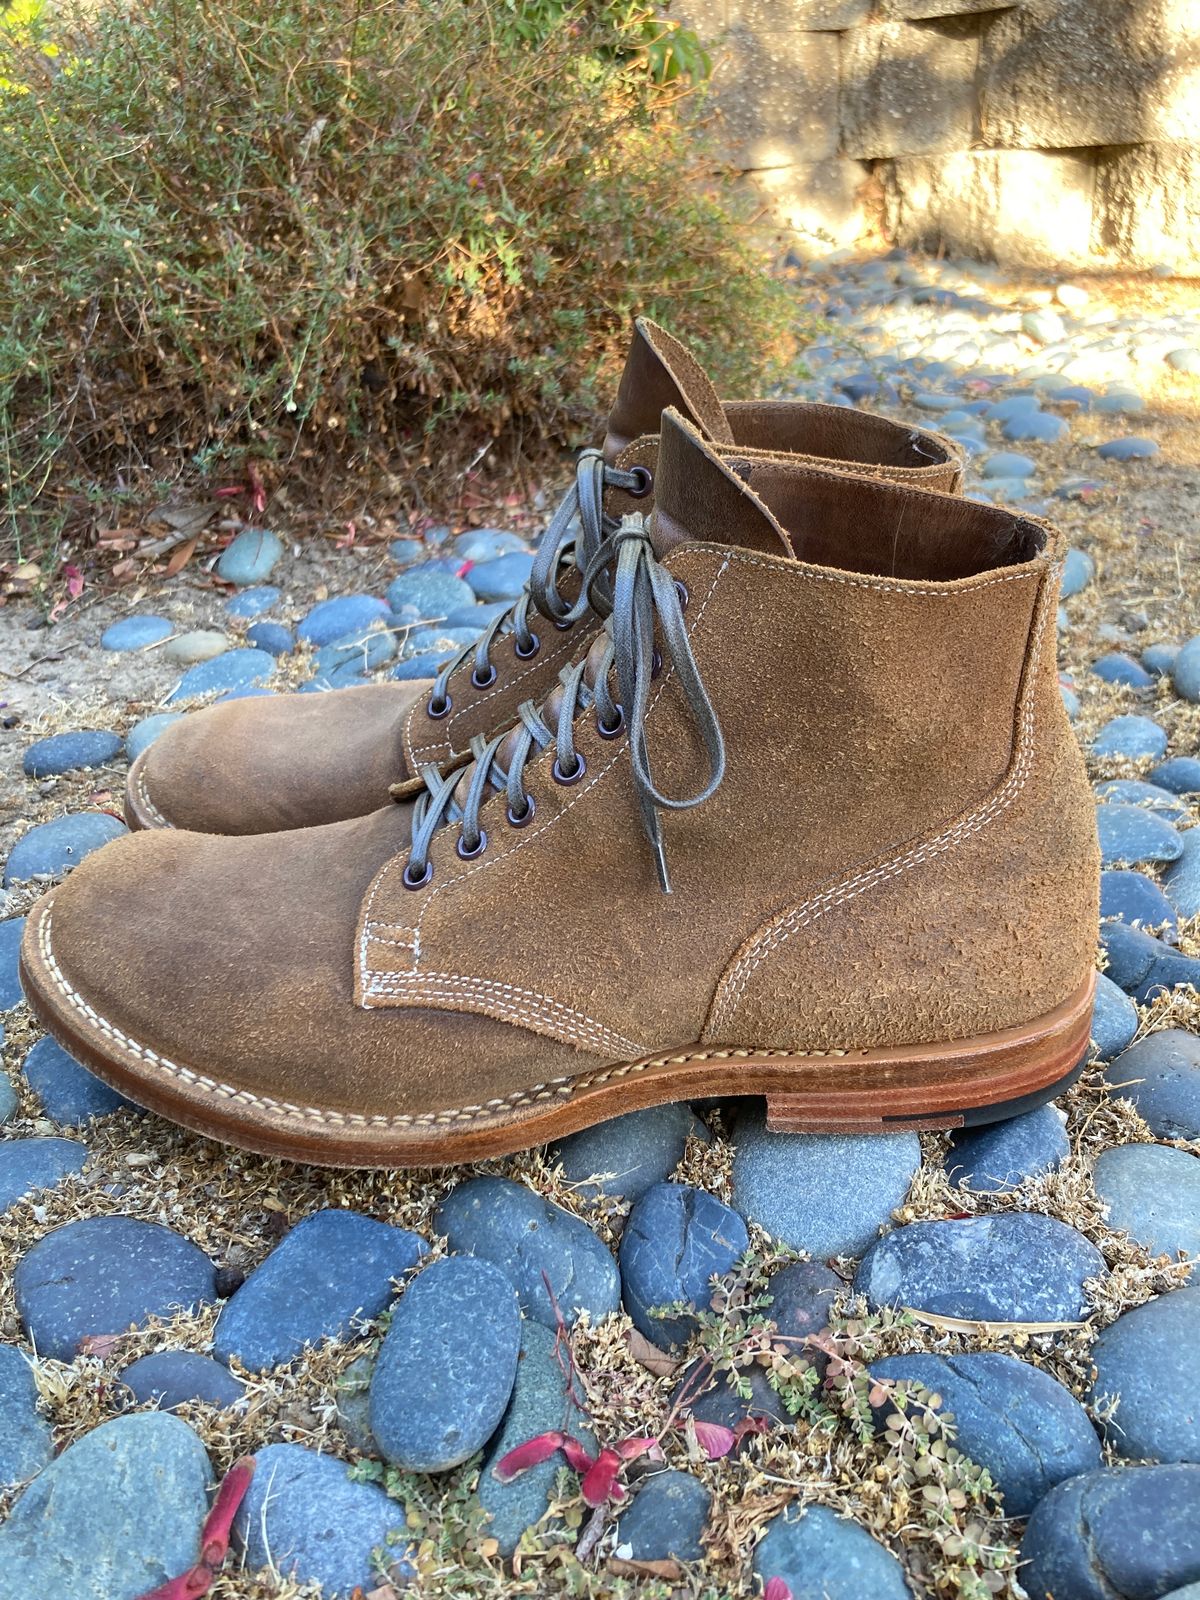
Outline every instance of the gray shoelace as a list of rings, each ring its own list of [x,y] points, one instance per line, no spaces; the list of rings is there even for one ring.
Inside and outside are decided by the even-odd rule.
[[[592,592],[607,586],[612,563],[611,612],[605,623],[605,642],[589,683],[589,656],[560,672],[561,700],[553,716],[526,700],[518,709],[519,722],[506,735],[472,741],[473,766],[445,771],[431,764],[420,771],[425,790],[414,803],[410,857],[403,874],[406,886],[418,890],[434,875],[428,851],[435,832],[446,823],[459,825],[458,855],[471,860],[487,849],[487,835],[481,824],[481,808],[492,793],[505,792],[507,825],[521,828],[533,818],[537,802],[524,783],[529,759],[554,745],[553,779],[564,786],[582,779],[587,766],[574,741],[575,719],[580,712],[595,708],[597,729],[604,738],[615,738],[628,729],[631,769],[646,836],[650,843],[663,892],[671,892],[659,811],[691,809],[711,797],[722,781],[725,765],[724,738],[691,650],[684,618],[687,592],[658,561],[641,518],[628,518],[596,549],[585,570],[581,596],[592,595],[597,610],[608,609],[605,595]],[[709,780],[694,793],[679,797],[665,794],[654,780],[644,731],[652,683],[663,668],[655,642],[656,624],[663,651],[676,673],[708,756]],[[507,767],[502,764],[499,750],[512,738]],[[609,679],[614,669],[620,700],[614,699]],[[460,804],[454,794],[465,780],[466,788]]]
[[[497,677],[490,653],[499,637],[514,635],[514,648],[521,659],[532,659],[540,647],[540,638],[530,623],[531,610],[564,630],[586,613],[589,606],[587,587],[581,588],[577,601],[570,603],[559,593],[558,582],[568,569],[589,570],[602,543],[615,532],[619,524],[604,512],[603,497],[606,488],[615,487],[636,495],[648,493],[652,482],[648,470],[640,466],[627,470],[608,465],[599,449],[584,450],[576,465],[575,478],[540,539],[528,583],[515,603],[491,622],[477,641],[464,647],[441,667],[430,696],[430,711],[439,717],[451,708],[448,687],[453,672],[473,654],[472,682],[477,689],[487,689]],[[596,584],[596,598],[606,597],[605,579],[601,576]]]

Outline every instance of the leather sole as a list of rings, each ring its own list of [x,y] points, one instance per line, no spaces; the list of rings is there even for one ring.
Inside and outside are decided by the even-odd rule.
[[[50,945],[53,895],[48,895],[31,911],[19,958],[22,983],[35,1016],[72,1056],[134,1102],[200,1134],[269,1156],[335,1167],[425,1167],[477,1161],[515,1153],[630,1111],[668,1102],[735,1095],[766,1097],[768,1128],[783,1132],[873,1133],[909,1129],[950,1129],[1009,1118],[1054,1098],[1078,1077],[1089,1048],[1094,972],[1068,1001],[1031,1023],[953,1043],[803,1053],[695,1045],[550,1081],[488,1103],[405,1115],[369,1115],[277,1101],[168,1059],[123,1034],[69,986]]]

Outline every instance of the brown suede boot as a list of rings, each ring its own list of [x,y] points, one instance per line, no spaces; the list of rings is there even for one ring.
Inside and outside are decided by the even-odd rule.
[[[652,510],[658,423],[663,409],[674,405],[715,445],[741,447],[750,459],[779,452],[956,492],[961,485],[962,463],[958,447],[937,436],[844,408],[789,402],[722,403],[695,359],[661,327],[639,318],[602,451],[586,453],[578,465],[576,483],[543,536],[530,586],[509,612],[448,663],[435,682],[389,682],[327,694],[237,700],[193,714],[167,731],[133,763],[127,779],[125,813],[134,828],[175,827],[205,832],[249,834],[316,825],[367,814],[386,800],[390,785],[468,752],[473,736],[489,736],[511,725],[523,701],[541,702],[561,671],[585,652],[601,621],[579,593],[578,573],[622,514]]]
[[[610,615],[587,660],[463,770],[412,782],[403,800],[352,822],[243,840],[165,831],[122,838],[86,860],[30,913],[22,951],[23,980],[36,1013],[68,1050],[131,1098],[201,1132],[271,1154],[329,1164],[396,1166],[474,1160],[532,1145],[637,1107],[706,1095],[765,1094],[772,1127],[807,1130],[958,1126],[1026,1110],[1069,1082],[1089,1043],[1099,859],[1089,790],[1055,677],[1055,612],[1064,543],[1047,525],[1003,509],[871,479],[770,462],[727,462],[671,412],[664,417],[656,515],[621,526]]]

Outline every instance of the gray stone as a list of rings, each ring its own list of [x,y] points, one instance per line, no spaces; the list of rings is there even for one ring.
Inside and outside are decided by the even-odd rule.
[[[441,1471],[458,1464],[482,1448],[500,1424],[514,1387],[520,1343],[521,1316],[516,1293],[505,1275],[488,1261],[466,1257],[451,1257],[431,1263],[409,1286],[398,1302],[378,1357],[370,1388],[370,1426],[381,1451],[391,1463],[412,1471]]]
[[[774,1325],[781,1338],[790,1341],[789,1347],[799,1354],[804,1350],[803,1341],[827,1328],[835,1298],[847,1287],[842,1278],[822,1263],[814,1261],[793,1262],[778,1270],[769,1278],[765,1292],[772,1298],[764,1313]]]
[[[245,1394],[244,1386],[223,1364],[206,1355],[184,1350],[167,1350],[146,1355],[133,1362],[121,1372],[121,1380],[130,1390],[138,1402],[156,1402],[160,1410],[169,1411],[183,1404],[197,1401],[225,1408],[238,1402]]]
[[[1096,815],[1103,867],[1123,865],[1134,867],[1177,860],[1183,853],[1182,836],[1165,820],[1141,807],[1118,803],[1103,803],[1097,807]]]
[[[1134,1459],[1200,1462],[1200,1286],[1175,1289],[1125,1313],[1101,1333],[1091,1353],[1096,1372],[1091,1397],[1095,1403],[1120,1399],[1113,1418],[1104,1425],[1106,1438],[1121,1455]]]
[[[1200,1467],[1191,1464],[1131,1468],[1105,1468],[1070,1479],[1055,1487],[1032,1513],[1021,1546],[1021,1584],[1031,1600],[1154,1600],[1200,1575]]]
[[[990,455],[981,467],[981,476],[986,479],[1028,478],[1036,472],[1036,463],[1027,456],[1014,452],[1001,451]]]
[[[1073,596],[1083,590],[1095,577],[1095,564],[1091,556],[1076,547],[1072,547],[1067,550],[1061,584],[1061,592],[1064,598]]]
[[[138,1110],[130,1101],[96,1077],[66,1053],[54,1038],[47,1036],[36,1042],[27,1055],[23,1065],[24,1078],[40,1099],[45,1114],[61,1126],[71,1128],[83,1127],[92,1119],[122,1109]]]
[[[915,27],[902,20],[876,20],[869,26],[853,30],[844,37],[840,64],[843,153],[861,160],[903,156],[920,156],[969,147],[973,136],[978,38],[970,28],[950,22],[939,28]]]
[[[497,1177],[481,1176],[460,1184],[445,1197],[435,1215],[435,1228],[446,1236],[452,1251],[475,1255],[498,1266],[518,1290],[522,1310],[551,1329],[558,1325],[555,1306],[569,1326],[586,1310],[594,1325],[617,1309],[620,1297],[617,1267],[607,1247],[582,1220],[549,1203],[525,1185]]]
[[[650,1187],[670,1177],[684,1153],[689,1135],[708,1142],[711,1137],[706,1126],[685,1103],[679,1102],[635,1111],[593,1125],[556,1143],[551,1150],[551,1158],[561,1164],[565,1178],[582,1195],[592,1198],[602,1195],[634,1202]]]
[[[214,1333],[214,1352],[223,1362],[235,1357],[250,1371],[264,1371],[295,1359],[304,1349],[328,1338],[348,1338],[354,1322],[373,1320],[385,1310],[396,1292],[395,1281],[418,1262],[426,1246],[417,1235],[347,1209],[326,1209],[301,1220],[223,1306]]]
[[[1118,756],[1133,759],[1148,757],[1158,760],[1166,753],[1168,738],[1165,730],[1150,718],[1136,714],[1116,716],[1103,725],[1092,744],[1092,754],[1097,757]]]
[[[276,604],[280,598],[280,591],[277,587],[269,585],[259,585],[242,590],[230,597],[225,604],[225,611],[229,616],[244,619],[252,618],[260,615]]]
[[[10,1345],[0,1345],[0,1489],[30,1479],[52,1459],[53,1441],[51,1429],[39,1411],[37,1387],[29,1361],[19,1349]]]
[[[1164,1029],[1137,1041],[1110,1063],[1104,1074],[1109,1093],[1132,1104],[1157,1139],[1200,1139],[1200,1037],[1179,1029]]]
[[[392,611],[411,621],[432,621],[443,618],[453,609],[474,603],[476,596],[469,583],[429,562],[400,572],[387,589],[387,600]]]
[[[216,564],[216,571],[219,577],[239,588],[247,588],[259,584],[269,576],[284,552],[284,545],[277,535],[267,529],[247,528],[239,533],[222,553]]]
[[[1095,792],[1098,798],[1108,803],[1114,802],[1139,805],[1154,812],[1174,826],[1188,819],[1189,813],[1188,808],[1177,795],[1153,782],[1128,779],[1117,779],[1102,782],[1096,785]]]
[[[1005,1192],[1029,1178],[1055,1170],[1070,1154],[1070,1144],[1062,1118],[1052,1105],[1045,1105],[1019,1116],[976,1129],[956,1131],[951,1137],[945,1164],[948,1177],[956,1187],[980,1193]]]
[[[1101,1466],[1101,1442],[1078,1399],[1048,1373],[1012,1356],[993,1353],[968,1353],[951,1356],[912,1354],[885,1358],[870,1364],[871,1377],[920,1387],[943,1398],[939,1416],[953,1416],[955,1447],[988,1472],[1003,1495],[1006,1515],[1026,1518],[1056,1483]]]
[[[291,654],[295,648],[295,640],[290,630],[281,624],[269,621],[259,621],[252,624],[246,631],[245,637],[249,645],[256,649],[264,651],[276,658]]]
[[[765,1587],[773,1577],[786,1583],[794,1600],[906,1600],[912,1600],[900,1561],[863,1528],[820,1504],[803,1507],[791,1506],[768,1522],[766,1534],[754,1551],[753,1570]]]
[[[748,1248],[749,1236],[743,1218],[711,1194],[688,1184],[661,1183],[648,1190],[631,1210],[620,1244],[621,1281],[625,1306],[638,1330],[654,1344],[665,1349],[685,1343],[698,1325],[691,1309],[707,1308],[711,1298],[710,1279],[728,1272]],[[652,1314],[667,1305],[685,1307],[665,1316]]]
[[[1178,913],[1185,918],[1200,914],[1200,829],[1194,828],[1181,833],[1183,849],[1179,858],[1166,866],[1162,874],[1167,897]]]
[[[44,1468],[14,1504],[0,1531],[0,1600],[134,1600],[186,1571],[198,1560],[200,1528],[207,1513],[212,1470],[201,1441],[186,1423],[174,1416],[148,1413],[115,1418],[84,1435]]]
[[[34,1244],[19,1262],[12,1278],[16,1305],[23,1328],[41,1355],[71,1363],[85,1336],[118,1333],[143,1324],[151,1316],[167,1317],[177,1310],[195,1307],[215,1298],[214,1265],[198,1247],[166,1227],[124,1216],[83,1218],[61,1226]]]
[[[123,741],[118,734],[100,730],[79,730],[57,734],[39,741],[29,747],[23,759],[23,769],[26,775],[38,779],[77,770],[103,766],[110,763],[122,753]]]
[[[560,1360],[558,1336],[538,1323],[525,1320],[521,1330],[520,1354],[512,1396],[499,1431],[489,1446],[479,1475],[478,1498],[489,1519],[487,1533],[498,1541],[500,1553],[506,1559],[512,1556],[524,1532],[539,1521],[551,1504],[555,1479],[566,1462],[560,1451],[505,1484],[495,1477],[494,1466],[513,1449],[546,1432],[563,1432],[583,1443],[594,1456],[597,1442],[583,1412],[572,1400],[566,1366],[568,1355],[565,1345]]]
[[[233,1525],[233,1541],[250,1569],[268,1568],[282,1576],[321,1585],[323,1594],[346,1596],[379,1588],[387,1576],[401,1585],[414,1575],[411,1546],[405,1536],[405,1508],[375,1484],[354,1481],[343,1462],[292,1443],[271,1444],[256,1451],[256,1471]]]
[[[247,647],[238,647],[191,667],[166,698],[169,704],[215,692],[241,689],[264,684],[278,668],[276,658],[264,650]]]
[[[708,1374],[704,1385],[698,1392],[693,1370],[688,1370],[672,1395],[672,1403],[679,1406],[681,1416],[691,1415],[697,1421],[734,1430],[746,1420],[765,1421],[770,1425],[790,1425],[791,1420],[784,1402],[761,1367],[753,1365],[739,1369],[736,1379],[733,1373]],[[748,1435],[734,1450],[740,1454],[748,1442]],[[826,1363],[818,1358],[814,1363],[823,1374]],[[739,1393],[738,1383],[748,1386],[748,1394]]]
[[[153,714],[137,722],[126,737],[125,746],[126,757],[131,762],[172,724],[180,720],[184,714],[179,712]]]
[[[225,634],[214,630],[199,629],[186,632],[169,640],[162,650],[163,658],[177,665],[187,666],[208,661],[225,652],[230,646],[230,640]]]
[[[1152,769],[1149,775],[1150,782],[1175,794],[1183,796],[1200,794],[1200,759],[1193,757],[1175,757]],[[1144,652],[1144,658],[1150,652]]]
[[[0,1070],[0,1126],[12,1117],[18,1106],[17,1096],[10,1079]],[[0,1049],[3,1048],[5,1037],[3,1027],[0,1025]]]
[[[53,1188],[66,1176],[81,1171],[87,1160],[87,1147],[77,1141],[59,1138],[18,1138],[0,1141],[0,1214],[4,1213],[19,1200],[32,1193]]]
[[[1159,447],[1156,441],[1144,437],[1128,436],[1103,443],[1097,447],[1097,454],[1103,459],[1113,460],[1121,462],[1151,458],[1158,453]]]
[[[22,997],[18,968],[19,950],[26,919],[22,917],[0,921],[0,1011],[6,1011],[20,1002]]]
[[[1099,1060],[1108,1060],[1127,1048],[1132,1041],[1139,1025],[1139,1019],[1135,1003],[1114,983],[1104,974],[1097,973],[1095,1000],[1090,1037]]]
[[[465,580],[478,598],[483,602],[512,601],[521,595],[530,576],[533,562],[532,554],[521,551],[510,551],[476,563],[465,573]]]
[[[616,1534],[618,1549],[628,1548],[628,1559],[639,1561],[674,1560],[684,1562],[700,1561],[706,1553],[702,1540],[711,1504],[711,1492],[691,1474],[680,1470],[671,1469],[658,1472],[642,1481],[629,1507],[620,1514]]]
[[[842,1255],[860,1256],[890,1223],[892,1214],[903,1202],[921,1162],[920,1138],[913,1132],[870,1135],[816,1135],[767,1132],[764,1108],[756,1103],[737,1119],[734,1138],[733,1199],[738,1212],[790,1247],[819,1258]]]
[[[1101,873],[1100,920],[1118,918],[1133,926],[1156,930],[1164,929],[1172,936],[1177,928],[1176,913],[1170,902],[1155,882],[1144,874],[1129,870],[1107,870]]]
[[[173,631],[173,626],[167,618],[151,615],[131,615],[110,625],[101,636],[100,643],[102,648],[115,652],[143,649],[169,638]]]
[[[1155,682],[1152,674],[1137,660],[1125,652],[1116,651],[1107,653],[1093,662],[1091,672],[1103,681],[1140,690],[1151,688]]]
[[[1181,648],[1176,658],[1172,671],[1172,679],[1175,690],[1184,699],[1193,704],[1200,703],[1200,636],[1190,640]]]
[[[1107,1268],[1099,1251],[1082,1234],[1058,1220],[1036,1214],[1006,1213],[965,1219],[911,1223],[884,1236],[866,1253],[853,1284],[875,1306],[896,1305],[958,1319],[1009,1322],[1074,1322],[1087,1315],[1086,1281],[1106,1276]]]
[[[1180,1256],[1192,1262],[1191,1278],[1195,1282],[1200,1274],[1200,1159],[1184,1151],[1154,1144],[1132,1144],[1105,1149],[1096,1159],[1093,1179],[1098,1197],[1106,1207],[1109,1227],[1126,1232],[1153,1255],[1167,1254],[1173,1262]]]
[[[360,594],[335,596],[314,605],[296,627],[297,636],[315,646],[324,645],[357,629],[368,627],[387,618],[389,608],[385,602],[375,597]]]
[[[3,875],[3,886],[7,887],[38,877],[57,877],[69,871],[94,850],[128,831],[124,823],[110,814],[101,812],[68,813],[33,828],[19,838],[8,856]]]
[[[1100,936],[1108,966],[1108,975],[1140,1004],[1144,1004],[1156,995],[1176,988],[1190,985],[1200,989],[1200,960],[1187,956],[1160,940],[1122,922],[1101,923]]]

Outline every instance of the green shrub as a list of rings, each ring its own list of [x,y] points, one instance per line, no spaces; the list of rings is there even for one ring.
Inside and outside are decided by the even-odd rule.
[[[493,440],[493,451],[589,437],[623,351],[631,313],[642,309],[700,343],[724,383],[748,385],[787,326],[780,298],[720,196],[696,183],[697,149],[678,82],[707,66],[700,44],[625,0],[569,4],[554,0],[212,0],[93,0],[73,21],[52,13],[57,59],[10,42],[0,69],[11,87],[0,95],[0,475],[7,476],[6,532],[80,502],[81,486],[150,485],[232,470],[251,455],[265,476],[347,504],[408,485],[435,504],[439,485]]]

